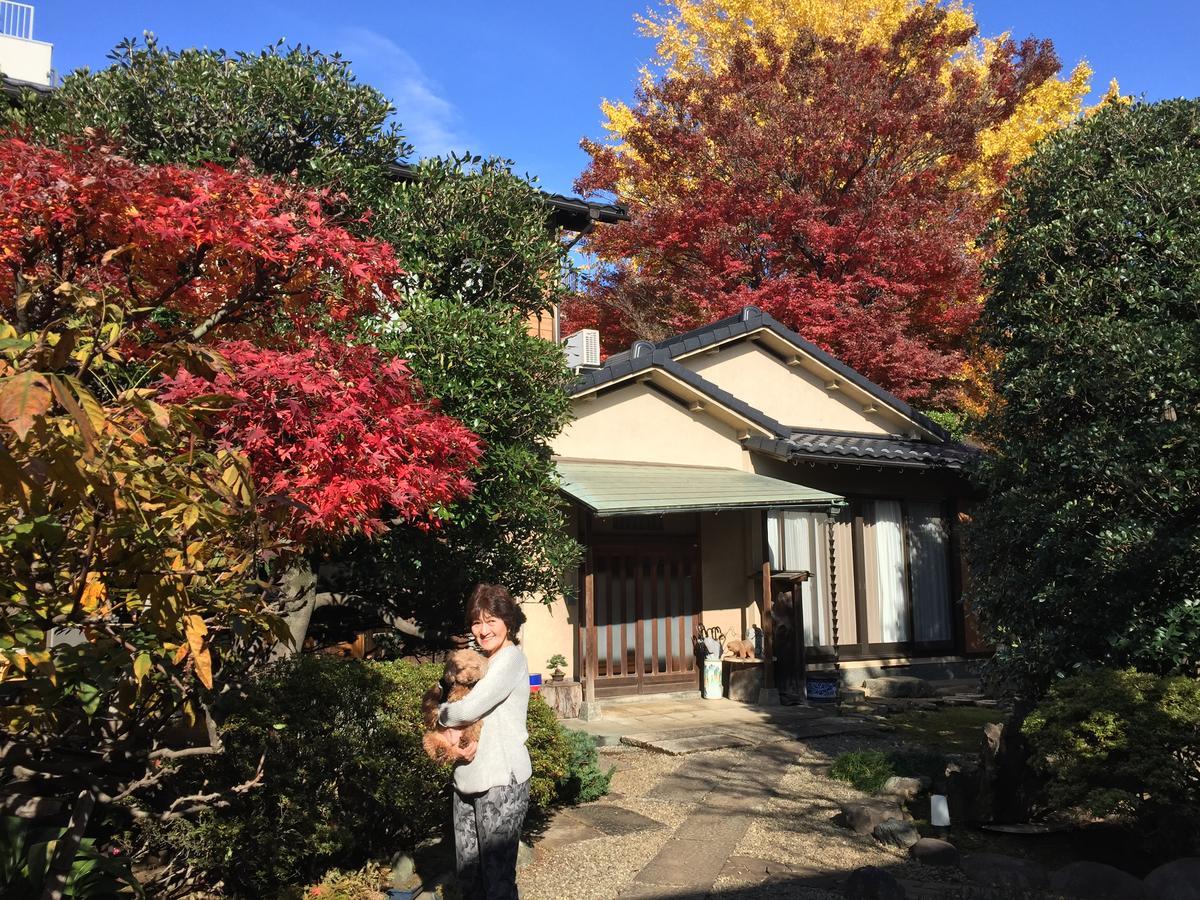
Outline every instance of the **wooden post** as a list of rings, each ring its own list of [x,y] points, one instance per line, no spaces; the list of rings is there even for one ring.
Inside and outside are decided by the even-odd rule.
[[[764,636],[764,676],[763,687],[768,690],[775,689],[774,656],[775,652],[771,566],[769,558],[762,563],[762,612]]]
[[[804,635],[805,616],[803,602],[804,597],[803,586],[807,580],[807,575],[793,579],[792,585],[792,598],[794,614],[793,643],[794,663],[796,667],[800,687],[801,703],[807,706],[807,676],[806,643]]]
[[[594,576],[595,560],[593,548],[591,514],[586,512],[581,512],[583,517],[582,542],[585,548],[583,586],[583,618],[585,633],[585,639],[581,648],[584,670],[584,695],[579,715],[585,721],[599,718],[600,713],[595,694],[595,675],[598,663],[597,640],[595,624],[595,591]]]

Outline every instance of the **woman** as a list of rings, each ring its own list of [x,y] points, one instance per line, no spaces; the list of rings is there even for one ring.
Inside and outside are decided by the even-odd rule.
[[[526,617],[504,586],[480,584],[473,591],[466,610],[466,621],[489,664],[485,675],[462,700],[441,706],[440,723],[457,730],[482,719],[479,741],[461,749],[454,773],[453,816],[458,876],[462,894],[469,900],[517,900],[516,865],[519,839],[528,804],[531,763],[526,744],[528,736],[526,725],[529,696],[529,676],[526,655],[518,648],[518,631]],[[452,744],[457,744],[457,735],[451,734]]]

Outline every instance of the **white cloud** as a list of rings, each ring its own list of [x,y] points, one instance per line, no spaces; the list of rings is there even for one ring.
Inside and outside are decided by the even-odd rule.
[[[415,147],[415,156],[420,157],[445,154],[453,150],[464,151],[470,143],[467,136],[460,129],[461,116],[454,104],[439,94],[437,86],[431,81],[411,55],[391,39],[367,28],[353,27],[339,31],[337,45],[359,79],[375,87],[392,101],[403,134]]]

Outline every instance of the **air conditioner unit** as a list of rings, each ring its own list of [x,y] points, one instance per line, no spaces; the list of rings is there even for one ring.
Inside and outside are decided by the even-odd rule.
[[[600,367],[600,347],[599,332],[594,329],[582,329],[564,339],[562,346],[564,350],[568,367],[574,369]]]

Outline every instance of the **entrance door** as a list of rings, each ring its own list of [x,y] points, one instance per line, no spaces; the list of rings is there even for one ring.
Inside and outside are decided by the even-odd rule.
[[[699,554],[695,538],[638,537],[637,541],[602,539],[594,544],[591,554],[593,570],[595,633],[591,641],[582,622],[579,631],[581,644],[579,658],[594,667],[597,697],[691,689],[699,685],[692,638],[701,610]]]

